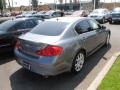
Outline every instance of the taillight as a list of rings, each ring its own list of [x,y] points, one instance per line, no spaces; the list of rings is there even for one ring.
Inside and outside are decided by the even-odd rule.
[[[62,51],[62,47],[50,45],[47,46],[47,47],[41,50],[39,50],[35,53],[38,55],[41,56],[55,56],[60,55]]]
[[[21,41],[17,40],[15,48],[18,48],[16,49],[20,48],[20,42]]]

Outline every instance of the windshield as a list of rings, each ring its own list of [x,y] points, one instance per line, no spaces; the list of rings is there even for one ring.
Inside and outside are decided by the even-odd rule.
[[[53,11],[47,11],[49,12],[44,13],[48,15],[52,14]]]
[[[93,12],[91,13],[96,14],[103,14],[105,12],[102,10],[93,10]]]
[[[57,36],[61,34],[65,29],[68,24],[69,23],[63,22],[49,21],[45,21],[47,22],[42,22],[34,28],[31,32],[32,33],[43,35],[52,36]]]
[[[2,32],[6,31],[14,25],[16,24],[16,22],[12,20],[7,20],[9,21],[6,21],[1,24],[0,25],[0,31],[4,31]]]
[[[120,12],[120,8],[116,8],[112,11],[115,12]]]

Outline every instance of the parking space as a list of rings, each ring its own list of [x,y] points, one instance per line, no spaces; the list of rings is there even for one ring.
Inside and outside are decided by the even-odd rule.
[[[0,56],[0,90],[72,90],[77,88],[78,89],[79,87],[79,90],[86,90],[86,89],[94,79],[99,72],[100,72],[102,68],[108,61],[114,53],[120,51],[120,44],[119,40],[120,36],[120,29],[119,31],[120,26],[119,24],[117,25],[109,25],[108,23],[104,25],[108,27],[106,28],[110,28],[111,32],[111,43],[107,47],[103,47],[91,56],[87,58],[86,62],[81,72],[77,74],[66,73],[52,77],[46,78],[37,74],[30,72],[22,68],[16,62],[13,56],[8,53],[4,53],[6,54]]]

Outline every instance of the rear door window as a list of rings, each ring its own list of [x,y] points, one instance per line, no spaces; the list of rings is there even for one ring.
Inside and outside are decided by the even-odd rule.
[[[16,29],[25,29],[25,24],[22,20],[21,22],[17,23],[15,26]]]
[[[19,22],[14,25],[10,28],[7,30],[11,32],[12,31],[16,31],[20,29],[24,29],[25,27],[25,25],[23,21]]]
[[[33,28],[36,24],[32,21],[34,20],[29,20],[25,21],[25,24],[26,28]]]

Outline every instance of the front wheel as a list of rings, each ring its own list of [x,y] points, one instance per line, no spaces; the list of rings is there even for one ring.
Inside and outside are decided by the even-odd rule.
[[[109,24],[113,24],[113,21],[111,20],[110,19]]]
[[[103,25],[105,23],[105,19],[104,16],[101,22]]]
[[[72,67],[71,71],[76,73],[80,71],[81,71],[82,68],[85,60],[85,55],[81,50],[76,56],[74,60],[73,61]]]
[[[110,38],[110,34],[108,34],[106,38],[105,46],[106,44],[106,46],[109,45]]]

